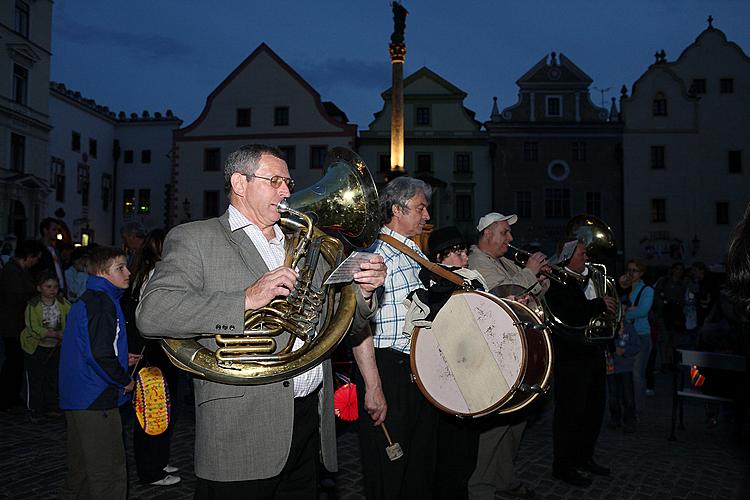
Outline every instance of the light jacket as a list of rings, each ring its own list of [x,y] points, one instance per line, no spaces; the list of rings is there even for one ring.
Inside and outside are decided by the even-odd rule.
[[[24,317],[26,326],[20,335],[20,341],[22,349],[29,354],[33,354],[42,339],[47,337],[47,327],[43,325],[43,304],[40,297],[36,296],[30,300],[26,308]],[[61,314],[60,321],[60,329],[64,331],[66,323],[66,318],[72,305],[63,296],[57,296],[56,302]]]
[[[649,312],[653,304],[654,292],[653,288],[647,286],[641,279],[634,286],[629,296],[629,300],[631,304],[636,300],[641,289],[644,288],[638,300],[638,304],[633,308],[630,308],[625,312],[624,319],[633,323],[636,331],[640,335],[649,335],[651,331],[648,319]]]

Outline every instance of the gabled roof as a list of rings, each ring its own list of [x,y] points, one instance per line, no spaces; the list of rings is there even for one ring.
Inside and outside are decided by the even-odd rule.
[[[195,121],[187,126],[178,130],[177,133],[182,134],[189,132],[200,124],[208,114],[214,99],[240,74],[261,54],[266,54],[273,60],[308,92],[313,97],[319,112],[324,118],[332,124],[340,128],[345,129],[352,126],[337,120],[329,114],[321,101],[320,94],[264,42],[263,42],[224,79],[213,91],[206,99],[206,103],[201,113]]]
[[[424,66],[404,79],[403,84],[405,90],[409,85],[422,78],[427,78],[433,81],[445,89],[447,93],[455,95],[458,98],[465,98],[468,94],[463,91],[431,70],[425,66]],[[390,100],[392,89],[390,87],[380,94],[384,100]]]
[[[557,60],[557,54],[553,52],[544,56],[530,69],[516,81],[517,85],[522,88],[528,84],[553,83],[557,85],[562,84],[576,84],[588,86],[594,81],[581,69],[562,53],[559,54],[559,63]],[[549,70],[557,67],[560,71],[557,78],[552,78]]]

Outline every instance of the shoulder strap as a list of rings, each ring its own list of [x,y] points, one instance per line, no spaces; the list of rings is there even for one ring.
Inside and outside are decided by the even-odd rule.
[[[392,236],[384,234],[380,234],[378,238],[404,253],[414,260],[424,268],[443,278],[448,280],[457,285],[464,285],[464,280],[461,276],[446,269],[438,264],[432,262],[422,257],[406,245]]]
[[[641,295],[647,286],[645,283],[644,284],[639,291],[633,304],[633,307],[636,307],[638,305]]]

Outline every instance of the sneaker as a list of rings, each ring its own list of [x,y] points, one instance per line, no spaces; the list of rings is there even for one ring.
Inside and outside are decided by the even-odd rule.
[[[168,474],[163,478],[157,481],[150,483],[151,485],[158,486],[170,486],[178,483],[181,481],[181,477]]]
[[[655,396],[655,390],[651,389],[646,389],[645,393],[647,397],[648,396]]]
[[[179,468],[169,464],[163,468],[163,471],[168,474],[172,474],[179,471]]]

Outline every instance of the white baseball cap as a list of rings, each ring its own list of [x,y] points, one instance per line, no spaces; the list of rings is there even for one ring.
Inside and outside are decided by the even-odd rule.
[[[480,218],[477,227],[477,231],[481,232],[492,224],[499,221],[508,221],[509,226],[516,223],[518,218],[516,214],[506,215],[508,216],[496,212],[492,212],[487,214]]]

